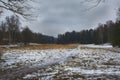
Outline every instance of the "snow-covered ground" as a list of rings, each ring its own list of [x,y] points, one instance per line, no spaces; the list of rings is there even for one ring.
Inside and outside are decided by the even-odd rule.
[[[105,43],[107,44],[97,45],[93,44],[83,45],[81,45],[85,47],[96,48],[112,48],[113,46],[108,43],[109,44]]]
[[[69,80],[87,80],[85,79],[94,80],[99,80],[103,79],[114,80],[119,80],[120,78],[120,53],[118,52],[109,51],[107,48],[112,48],[112,46],[104,45],[105,46],[87,45],[83,45],[85,46],[94,47],[94,49],[86,48],[85,49],[81,48],[80,49],[81,45],[74,49],[56,49],[38,50],[14,50],[8,51],[3,54],[2,59],[5,61],[0,63],[0,70],[7,73],[0,74],[3,76],[0,79],[5,80],[8,78],[16,80],[18,79],[22,80],[31,79],[37,79],[39,78],[41,80],[64,80],[62,79]],[[106,49],[97,49],[99,48],[104,48]]]
[[[25,65],[38,66],[47,64],[51,63],[55,63],[64,61],[66,58],[67,57],[76,52],[76,48],[75,50],[70,49],[72,50],[68,49],[70,50],[62,49],[57,49],[53,50],[49,49],[47,50],[17,50],[7,51],[2,57],[3,60],[5,60],[5,63],[3,63],[1,68],[8,68],[17,67],[18,63],[20,65]]]

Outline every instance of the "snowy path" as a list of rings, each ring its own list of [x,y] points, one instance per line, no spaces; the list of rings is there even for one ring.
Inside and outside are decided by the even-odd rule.
[[[36,50],[26,50],[20,51],[22,50],[16,50],[8,51],[1,57],[6,61],[1,63],[1,70],[7,74],[1,74],[0,73],[0,77],[2,75],[2,76],[0,79],[4,80],[8,80],[6,79],[9,78],[12,80],[16,80],[18,79],[23,80],[35,78],[36,79],[40,78],[40,80],[64,80],[62,79],[71,80],[84,80],[88,79],[92,80],[103,79],[116,80],[120,79],[120,53],[118,52],[114,52],[110,50],[110,52],[104,45],[105,49],[100,49],[98,49],[98,45],[96,49],[85,48],[81,48],[81,46],[76,47],[78,48],[72,49],[60,49]],[[102,47],[103,48],[102,45],[100,48]]]
[[[5,63],[2,64],[1,68],[8,68],[17,67],[17,65],[28,65],[26,66],[30,65],[30,67],[34,66],[32,67],[39,66],[48,64],[55,63],[64,62],[67,58],[68,57],[73,54],[76,53],[77,50],[75,49],[71,49],[65,50],[67,49],[63,50],[61,49],[57,49],[55,50],[23,50],[25,51],[17,50],[7,51],[2,57],[3,60],[5,60]]]

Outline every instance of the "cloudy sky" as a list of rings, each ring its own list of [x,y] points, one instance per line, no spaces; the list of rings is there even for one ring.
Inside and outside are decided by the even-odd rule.
[[[71,31],[75,30],[76,31],[80,31],[84,29],[88,29],[97,27],[98,23],[104,23],[109,20],[111,20],[115,21],[116,17],[116,13],[118,8],[120,5],[120,0],[104,0],[96,7],[89,10],[87,10],[95,5],[96,5],[96,0],[89,0],[93,2],[83,2],[86,0],[37,0],[37,3],[32,4],[33,6],[37,8],[37,9],[33,11],[33,14],[37,15],[34,20],[30,21],[29,20],[25,21],[24,20],[24,24],[27,24],[30,28],[32,30],[35,32],[39,32],[48,35],[53,36],[57,36],[58,34],[65,33],[67,31]]]

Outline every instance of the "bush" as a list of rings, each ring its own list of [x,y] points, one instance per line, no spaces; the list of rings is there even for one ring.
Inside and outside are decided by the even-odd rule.
[[[2,58],[1,60],[2,55],[3,55],[1,51],[0,54],[0,62],[4,61],[3,60]]]
[[[113,46],[117,46],[120,47],[120,22],[117,22],[113,28],[112,37],[112,44]]]

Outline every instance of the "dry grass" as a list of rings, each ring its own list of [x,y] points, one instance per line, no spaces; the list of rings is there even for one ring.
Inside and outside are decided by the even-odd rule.
[[[80,46],[80,49],[92,49],[94,50],[99,49],[103,49],[101,48],[95,48],[84,46]]]
[[[5,49],[4,48],[0,48],[0,63],[2,61],[1,56],[2,56]]]
[[[77,44],[70,44],[66,45],[58,44],[60,45],[56,44],[42,44],[38,45],[28,45],[20,47],[15,47],[11,49],[15,49],[26,50],[38,50],[51,49],[72,49],[77,47],[79,45]]]
[[[80,49],[86,49],[99,50],[104,50],[114,52],[120,53],[119,49],[111,48],[96,48],[92,47],[94,48],[85,46],[80,46]]]
[[[5,50],[5,48],[1,48],[0,46],[0,56]]]
[[[7,50],[7,48],[0,47],[0,54]]]
[[[97,49],[102,50],[106,50],[110,48],[98,48],[85,46],[80,46],[80,49],[90,49],[95,50]]]

